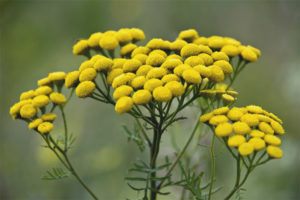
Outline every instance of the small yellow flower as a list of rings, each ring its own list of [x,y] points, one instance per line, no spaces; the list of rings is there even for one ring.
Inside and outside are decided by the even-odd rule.
[[[35,90],[35,95],[47,95],[51,93],[53,91],[51,87],[47,86],[42,86],[38,88]]]
[[[76,95],[81,98],[84,98],[88,96],[93,93],[93,92],[95,89],[95,83],[94,83],[91,81],[83,81],[85,82],[81,82],[76,88]]]
[[[97,55],[92,56],[90,60],[92,64],[95,64],[97,60],[102,58],[106,56],[104,56],[99,54],[95,54]]]
[[[95,69],[93,68],[88,68],[84,70],[80,73],[79,80],[80,82],[87,81],[91,81],[95,79],[97,75],[97,73]]]
[[[139,76],[146,76],[147,74],[153,67],[149,65],[142,65],[142,67],[141,65],[137,71],[136,70],[136,75]]]
[[[79,55],[83,53],[87,48],[88,50],[88,41],[86,40],[79,40],[73,47],[73,54],[75,55]]]
[[[189,30],[185,30],[180,32],[178,37],[181,39],[191,41],[194,39],[196,39],[198,36],[198,34],[196,30],[194,29],[187,29]]]
[[[203,59],[201,57],[197,56],[191,56],[187,58],[184,62],[184,64],[187,64],[191,66],[192,67],[196,66],[197,65],[203,65],[204,63]]]
[[[30,99],[34,97],[35,97],[36,93],[35,94],[34,90],[28,90],[30,91],[23,92],[20,96],[20,101]]]
[[[280,135],[282,135],[286,132],[285,131],[281,125],[281,124],[273,120],[271,121],[271,125],[275,132],[276,133]]]
[[[260,124],[259,122],[259,129],[263,132],[267,134],[272,134],[273,135],[274,134],[274,130],[272,128],[269,124],[265,122],[261,122]]]
[[[164,68],[160,67],[158,68],[153,68],[150,70],[149,71],[146,76],[147,80],[148,79],[156,78],[159,79],[166,75],[167,74],[167,70]]]
[[[125,74],[122,74],[118,76],[113,79],[112,86],[114,89],[121,86],[121,85],[125,85],[130,81],[129,77]]]
[[[169,89],[171,91],[172,95],[172,96],[176,97],[180,96],[184,93],[185,89],[185,88],[180,82],[176,81],[171,81],[167,83],[166,83],[165,87]]]
[[[52,131],[53,128],[53,124],[49,122],[44,122],[38,125],[38,131],[42,134],[46,134]]]
[[[196,39],[192,42],[195,44],[201,45],[200,44],[204,45],[208,45],[208,38],[204,37],[200,37]]]
[[[224,101],[225,105],[227,105],[231,104],[236,101],[236,100],[237,99],[232,96],[228,94],[222,94],[222,98]]]
[[[107,79],[107,83],[110,85],[111,85],[114,79],[120,75],[123,74],[123,70],[124,69],[116,68],[114,69],[108,73]]]
[[[278,118],[275,114],[271,113],[266,113],[266,115],[270,117],[276,121],[281,124],[283,123],[281,119]]]
[[[119,45],[119,43],[115,36],[109,35],[105,35],[100,39],[99,43],[101,48],[108,50],[112,50],[116,49]]]
[[[94,68],[98,71],[108,71],[112,68],[113,64],[113,61],[110,59],[106,57],[102,57],[98,59],[97,60],[94,65]]]
[[[222,47],[221,52],[223,52],[229,56],[232,57],[238,56],[240,52],[237,46],[231,45],[226,45]]]
[[[213,52],[211,55],[211,56],[215,61],[222,60],[229,61],[229,58],[227,54],[223,52],[221,52],[215,51],[217,52]]]
[[[131,96],[129,95],[133,92],[133,88],[129,86],[125,85],[123,85],[115,89],[114,93],[113,94],[114,99],[118,100],[120,98],[124,96]]]
[[[178,81],[176,82],[180,81],[180,79],[177,75],[173,74],[166,74],[168,75],[164,75],[161,80],[163,83],[164,84],[165,84],[172,81]]]
[[[133,101],[131,97],[123,96],[125,97],[122,97],[117,101],[115,106],[115,110],[118,114],[122,114],[126,112],[130,111],[133,105]]]
[[[167,53],[164,51],[160,49],[154,49],[156,50],[152,50],[149,54],[149,56],[153,54],[159,54],[165,58],[167,57]]]
[[[174,73],[175,74],[178,76],[182,76],[183,72],[190,69],[193,69],[190,65],[186,64],[180,64],[182,65],[178,65],[176,68],[175,66]]]
[[[273,120],[267,116],[266,116],[262,114],[256,114],[256,117],[260,120],[258,121],[265,122],[269,122],[269,123]]]
[[[74,72],[70,72],[66,75],[65,80],[65,84],[66,88],[68,88],[76,86],[76,84],[77,84],[79,80],[79,76],[80,72],[78,71],[72,71]]]
[[[218,124],[216,128],[215,127],[215,132],[217,136],[222,137],[228,136],[231,135],[232,131],[232,124],[231,124],[227,122],[219,124]]]
[[[183,57],[179,56],[181,55],[174,54],[170,54],[172,55],[167,56],[166,60],[171,59],[178,59],[182,61],[183,62],[184,61]]]
[[[255,53],[258,57],[262,55],[261,54],[260,50],[250,45],[248,45],[247,48],[250,48],[254,53],[255,51]]]
[[[130,82],[132,83],[130,83],[132,87],[136,89],[141,88],[143,88],[145,83],[147,80],[145,76],[137,76]]]
[[[211,69],[203,65],[198,65],[194,67],[193,68],[193,69],[199,72],[201,76],[208,77],[212,76],[211,75]]]
[[[278,139],[278,137],[274,135],[267,134],[264,136],[264,140],[269,144],[274,146],[278,146],[281,145],[281,141],[279,137]]]
[[[146,59],[147,61],[148,56],[144,54],[138,54],[132,58],[135,59],[139,60],[142,64],[142,65],[146,64]]]
[[[127,60],[128,59],[120,58],[117,58],[113,59],[113,64],[111,68],[113,69],[117,69],[118,68],[122,69],[124,64]]]
[[[33,106],[38,107],[36,108],[40,108],[44,107],[50,103],[50,100],[48,96],[44,95],[39,95],[35,97],[34,97],[32,102]]]
[[[146,82],[144,86],[144,89],[148,90],[152,92],[154,89],[163,85],[162,81],[158,79],[151,79],[147,81]]]
[[[16,119],[17,115],[19,114],[20,110],[23,105],[22,106],[21,102],[19,102],[15,103],[12,107],[11,105],[9,113],[13,118],[14,119]]]
[[[191,43],[186,45],[181,49],[180,54],[182,57],[186,57],[195,56],[201,53],[201,48],[198,46],[200,45],[192,44]]]
[[[50,94],[50,98],[53,103],[56,104],[61,105],[59,104],[64,104],[66,103],[66,99],[64,95],[60,93],[56,92],[54,92]]]
[[[85,60],[87,61],[82,62],[79,68],[80,73],[81,72],[86,69],[89,68],[93,68],[94,62],[90,60]],[[97,61],[99,59],[98,57]]]
[[[132,58],[137,55],[140,54],[145,54],[145,55],[149,53],[151,50],[147,47],[140,46],[138,47],[132,51],[131,56]]]
[[[38,118],[34,120],[28,124],[28,128],[31,130],[35,129],[44,121],[40,118]]]
[[[120,29],[115,35],[115,36],[119,42],[121,44],[125,44],[131,41],[132,40],[132,36],[129,30],[130,29]]]
[[[209,55],[211,55],[213,52],[208,46],[204,45],[199,44],[201,45],[199,45],[201,53],[205,53]]]
[[[122,47],[121,46],[120,55],[123,56],[130,55],[132,52],[137,46],[137,45],[130,43],[126,45]]]
[[[216,61],[212,64],[218,66],[223,69],[224,74],[231,74],[233,71],[233,69],[231,65],[228,61],[223,60],[220,60]]]
[[[229,138],[227,142],[230,147],[238,147],[242,144],[246,142],[246,138],[242,135],[234,135],[230,137]]]
[[[202,122],[203,123],[208,121],[214,116],[213,112],[212,112],[205,114],[201,115],[199,119],[201,123]]]
[[[283,154],[282,150],[278,147],[276,146],[269,145],[267,148],[267,150],[266,150],[269,156],[273,158],[281,158]]]
[[[54,81],[52,82],[57,81],[63,81],[65,78],[66,77],[66,73],[64,72],[51,72],[53,73],[49,73],[48,77],[50,81]]]
[[[264,132],[263,132],[255,129],[251,131],[249,135],[252,137],[254,137],[261,138],[265,136]]]
[[[183,64],[181,60],[177,59],[167,59],[161,66],[162,68],[169,69],[173,69],[179,65]]]
[[[138,91],[134,93],[132,97],[133,101],[136,105],[144,105],[150,102],[152,98],[152,97],[151,93],[147,90],[138,90]]]
[[[223,115],[227,114],[228,110],[229,112],[229,107],[225,106],[226,107],[222,107],[214,110],[213,113],[213,114],[218,115]]]
[[[247,111],[249,112],[258,114],[263,113],[263,109],[259,106],[253,105],[248,105],[250,106],[246,106]]]
[[[257,115],[251,114],[247,114],[243,115],[240,119],[241,121],[246,123],[250,126],[257,126],[259,123],[259,121],[257,117],[255,116]]]
[[[165,57],[160,54],[156,53],[153,53],[149,55],[146,60],[146,64],[148,65],[155,66],[159,66],[165,61]]]
[[[209,66],[211,73],[210,77],[208,78],[211,80],[217,83],[223,81],[225,77],[224,74],[223,70],[218,66],[214,65],[210,65],[212,66]]]
[[[129,31],[132,37],[132,40],[135,41],[140,41],[145,39],[145,35],[143,31],[141,29],[135,28],[131,28]]]
[[[180,39],[175,40],[174,42],[172,42],[170,47],[172,51],[178,51],[178,52],[187,44],[189,44],[185,41]]]
[[[133,72],[137,70],[142,64],[139,60],[135,59],[129,59],[131,60],[127,60],[124,64],[123,67],[123,71],[126,72]]]
[[[228,122],[228,118],[224,115],[219,115],[211,117],[210,121],[209,119],[209,124],[213,125],[217,125],[223,123]]]
[[[218,49],[222,48],[225,44],[225,41],[223,37],[217,36],[212,36],[208,38],[208,46],[214,49]]]
[[[266,145],[265,141],[263,139],[256,137],[254,138],[252,138],[247,142],[253,145],[254,149],[254,150],[258,151],[264,149]]]
[[[257,60],[257,56],[256,54],[251,48],[247,47],[243,50],[242,49],[241,55],[244,60],[251,62],[256,62]]]
[[[153,95],[154,99],[158,101],[159,102],[168,102],[172,97],[172,92],[166,87],[160,86],[156,88],[153,91]]]
[[[242,135],[250,133],[251,130],[248,124],[247,123],[238,121],[239,122],[235,122],[233,125],[233,131],[237,134],[242,134]]]
[[[240,155],[245,156],[252,154],[254,150],[254,147],[252,143],[244,142],[246,143],[242,143],[239,147],[238,150],[240,154]]]
[[[48,114],[43,114],[41,117],[43,121],[54,121],[56,119],[57,115],[53,113],[46,113]]]
[[[47,77],[46,77],[44,78],[43,78],[37,81],[37,85],[40,86],[50,85],[51,84],[51,80]]]
[[[203,62],[204,60],[204,65],[208,66],[209,65],[213,64],[214,60],[211,56],[205,53],[202,53],[198,55],[201,59],[202,57]]]
[[[88,40],[87,39],[88,45],[89,46],[93,48],[98,47],[99,47],[99,42],[101,38],[103,35],[103,33],[99,32],[91,34]]]
[[[224,37],[224,38],[226,45],[229,45],[240,46],[241,44],[242,43],[233,38],[229,37]]]
[[[148,42],[146,46],[151,49],[161,49],[166,50],[170,49],[171,43],[167,41],[165,41],[161,39],[157,38],[154,38],[152,39]]]
[[[20,110],[20,114],[22,118],[29,119],[33,118],[36,114],[37,113],[37,109],[31,104],[26,104],[22,106]]]

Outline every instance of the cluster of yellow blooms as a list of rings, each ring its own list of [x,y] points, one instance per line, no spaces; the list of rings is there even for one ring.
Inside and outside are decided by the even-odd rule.
[[[120,54],[121,58],[110,58],[106,56],[98,54],[83,62],[80,66],[78,71],[70,72],[66,78],[66,87],[76,87],[76,96],[83,98],[89,96],[94,92],[96,85],[94,81],[98,73],[105,76],[107,84],[115,88],[113,96],[117,101],[115,107],[116,112],[120,114],[130,111],[133,105],[144,105],[149,103],[153,99],[159,102],[168,102],[174,97],[180,96],[193,85],[201,86],[201,89],[205,89],[205,85],[210,81],[216,83],[224,81],[225,75],[233,73],[233,68],[230,62],[231,58],[238,56],[247,62],[255,62],[261,54],[259,50],[251,46],[243,46],[239,41],[228,37],[212,36],[208,38],[204,37],[199,37],[197,32],[192,29],[180,32],[177,39],[172,42],[156,38],[151,40],[144,46],[138,46],[134,43],[145,38],[143,31],[135,28],[131,29],[121,29],[117,31],[109,31],[102,33],[94,33],[88,39],[78,41],[73,48],[73,53],[78,55],[85,54],[91,49],[102,52],[104,50],[112,52],[120,46]],[[227,93],[225,88],[217,91],[222,92],[222,98],[230,102],[234,101],[236,96],[236,92]],[[203,90],[201,94],[205,95],[212,92],[208,90]]]
[[[245,107],[240,108],[236,107],[231,108],[225,107],[218,108],[209,113],[205,114],[200,117],[200,121],[208,124],[215,127],[215,134],[219,137],[223,137],[227,143],[229,147],[238,148],[239,154],[243,156],[247,156],[251,154],[256,151],[266,150],[268,155],[273,158],[282,158],[282,151],[279,147],[281,143],[281,139],[277,136],[282,136],[285,132],[282,126],[282,121],[275,115],[264,110],[258,106],[250,105]]]
[[[52,104],[52,108],[53,108],[57,105],[61,105],[66,103],[66,99],[64,95],[59,92],[54,92],[54,85],[57,85],[59,88],[64,82],[65,76],[66,76],[65,72],[54,72],[49,74],[49,76],[38,81],[38,88],[34,90],[30,90],[22,93],[20,96],[20,101],[14,104],[10,109],[10,115],[15,119],[22,119],[28,122],[28,128],[34,130],[38,131],[39,133],[44,134],[51,132],[53,128],[53,121],[57,118],[56,114],[52,113],[52,109],[49,108],[47,113],[47,106]]]

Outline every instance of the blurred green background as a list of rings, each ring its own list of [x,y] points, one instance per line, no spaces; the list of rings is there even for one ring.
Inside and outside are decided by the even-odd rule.
[[[136,0],[124,1],[70,1],[48,0],[14,1],[0,0],[0,118],[0,199],[28,199],[32,200],[69,199],[91,199],[73,177],[59,181],[45,181],[40,179],[47,169],[60,165],[52,154],[41,146],[41,138],[27,129],[25,123],[12,120],[8,113],[11,105],[18,100],[18,95],[23,91],[36,87],[36,81],[54,70],[70,71],[76,69],[85,58],[72,55],[72,47],[76,39],[88,37],[93,32],[130,27],[138,27],[145,31],[147,38],[159,37],[173,41],[180,30],[194,28],[203,36],[217,35],[234,37],[244,44],[250,44],[262,50],[262,56],[257,63],[249,65],[240,76],[234,86],[240,93],[238,105],[256,104],[278,115],[283,121],[287,133],[283,140],[284,158],[270,162],[254,171],[244,187],[248,190],[242,194],[246,199],[269,200],[293,200],[300,199],[300,137],[299,133],[300,83],[300,1],[159,1],[140,1]],[[82,101],[75,97],[66,110],[71,131],[78,137],[71,155],[71,160],[87,184],[103,199],[110,200],[132,198],[136,196],[123,181],[128,169],[138,157],[148,160],[148,154],[140,154],[136,146],[128,142],[121,129],[121,123],[132,124],[132,119],[126,116],[118,116],[114,111],[113,107],[96,103],[91,100]],[[234,168],[232,161],[227,153],[217,154],[217,186],[223,186],[222,190],[213,199],[219,199],[232,187]],[[167,145],[168,135],[163,140],[162,154],[174,154]],[[176,199],[176,188],[173,189],[173,197],[159,199]],[[62,131],[62,125],[57,123],[57,132]],[[175,134],[183,135],[187,132],[182,130]],[[184,125],[188,127],[192,124],[192,120]],[[206,157],[203,162],[209,162]]]

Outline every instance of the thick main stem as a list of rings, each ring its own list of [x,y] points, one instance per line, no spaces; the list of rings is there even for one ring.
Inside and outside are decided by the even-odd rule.
[[[160,141],[161,135],[160,129],[157,127],[155,127],[154,132],[153,139],[153,143],[151,149],[150,161],[150,165],[151,169],[155,169],[156,168],[156,162],[159,150]],[[156,182],[155,177],[156,179],[156,174],[155,170],[152,173],[151,171],[150,180],[150,185],[151,189],[150,196],[150,200],[156,200],[157,195],[156,188]]]

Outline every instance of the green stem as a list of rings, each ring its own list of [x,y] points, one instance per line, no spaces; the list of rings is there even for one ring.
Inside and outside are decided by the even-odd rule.
[[[214,134],[213,133],[211,144],[211,150],[210,148],[211,156],[211,172],[210,185],[209,189],[208,200],[212,199],[211,198],[212,190],[214,181],[215,169],[215,161],[214,148],[214,144],[216,135]]]
[[[138,118],[135,118],[136,121],[141,130],[142,133],[144,137],[148,143],[148,144],[151,149],[152,143],[150,139],[147,134],[142,125]]]
[[[159,150],[160,141],[161,137],[161,133],[159,129],[156,126],[154,129],[153,144],[151,148],[150,163],[151,170],[156,168],[156,162]],[[151,190],[150,193],[150,200],[156,200],[157,195],[156,188],[156,180],[153,178],[156,178],[156,172],[154,169],[152,173],[151,171],[150,178],[151,178],[150,183]]]
[[[68,150],[68,130],[66,118],[64,110],[64,107],[60,105],[59,108],[61,112],[63,120],[64,127],[65,137],[64,142],[65,140],[64,151],[65,152],[69,151]]]

